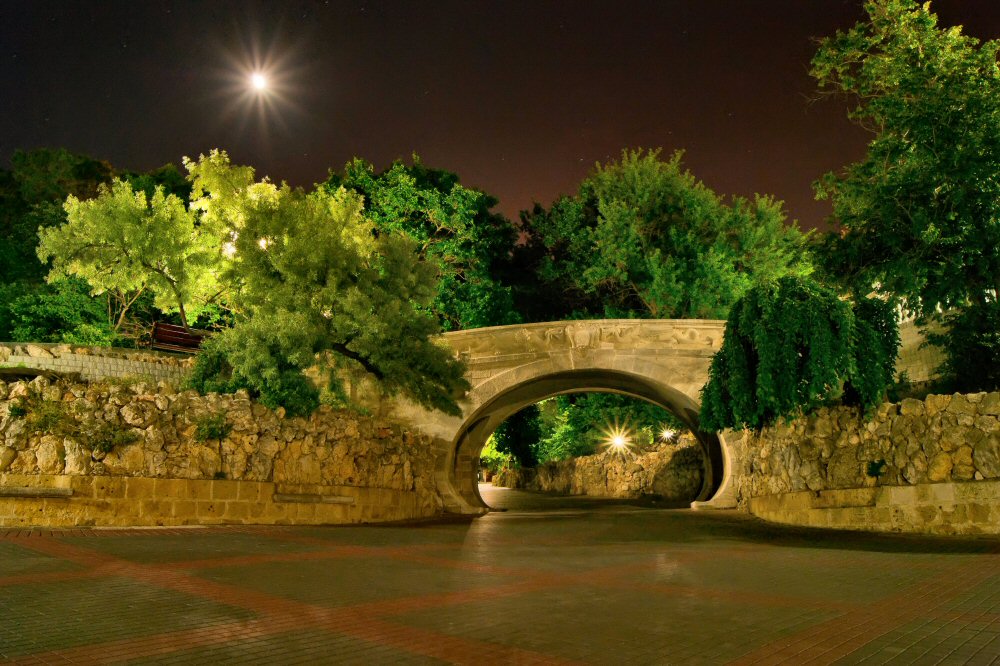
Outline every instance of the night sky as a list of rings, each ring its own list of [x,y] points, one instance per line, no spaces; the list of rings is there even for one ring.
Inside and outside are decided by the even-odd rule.
[[[813,201],[811,182],[824,172],[862,157],[867,136],[847,121],[842,103],[815,100],[815,86],[807,71],[816,38],[850,26],[862,16],[861,0],[661,0],[653,2],[457,1],[201,2],[0,0],[0,157],[6,167],[12,150],[60,146],[110,161],[115,167],[145,170],[217,147],[275,179],[309,187],[356,155],[382,166],[416,151],[426,164],[458,172],[463,183],[494,193],[507,216],[573,191],[595,162],[617,157],[624,147],[684,148],[688,167],[719,194],[770,193],[786,201],[790,216],[809,228],[822,224],[829,204]],[[932,6],[945,25],[963,24],[967,32],[982,38],[1000,38],[1000,3],[995,0],[937,0]],[[266,68],[275,90],[263,100],[248,93],[247,77],[254,66]]]

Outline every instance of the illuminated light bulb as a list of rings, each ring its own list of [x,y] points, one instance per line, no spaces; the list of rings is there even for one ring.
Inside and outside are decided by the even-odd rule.
[[[257,73],[253,73],[250,78],[250,82],[254,89],[261,91],[265,90],[268,86],[268,82],[266,76],[259,72]]]

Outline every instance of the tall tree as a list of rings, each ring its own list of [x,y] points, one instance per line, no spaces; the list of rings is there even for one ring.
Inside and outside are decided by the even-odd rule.
[[[994,388],[1000,371],[994,330],[956,330],[1000,319],[996,296],[1000,295],[1000,69],[996,60],[1000,43],[964,36],[960,27],[941,28],[928,3],[920,5],[912,0],[879,0],[866,2],[867,20],[822,41],[812,64],[812,73],[825,93],[846,96],[850,103],[849,118],[873,133],[866,157],[837,173],[827,173],[816,185],[817,197],[831,199],[840,232],[827,236],[820,250],[826,269],[861,296],[874,291],[902,299],[907,308],[929,319],[944,318],[952,329],[946,348],[953,357],[977,357],[977,363],[953,362],[949,366],[981,377],[965,376],[966,387]]]
[[[252,168],[231,166],[225,153],[217,151],[188,166],[193,178],[193,209],[201,211],[203,225],[223,229],[232,240],[230,269],[225,274],[239,318],[233,327],[215,335],[195,377],[203,389],[219,385],[218,370],[229,384],[249,386],[267,402],[304,412],[316,405],[316,393],[301,373],[316,364],[350,363],[372,374],[387,393],[402,393],[427,407],[458,413],[457,399],[467,387],[461,363],[429,337],[440,330],[436,320],[426,309],[437,292],[437,266],[419,258],[415,242],[404,234],[376,233],[375,223],[365,216],[362,197],[341,187],[332,192],[323,187],[308,193],[266,181],[254,182]],[[211,366],[221,353],[230,368]]]
[[[498,202],[495,198],[480,191],[462,186],[456,174],[428,167],[415,155],[410,166],[398,160],[382,173],[376,173],[372,164],[360,159],[354,159],[346,165],[342,174],[331,172],[326,186],[332,191],[342,186],[364,196],[366,214],[375,224],[380,233],[405,234],[415,240],[422,255],[435,263],[440,271],[438,291],[431,306],[445,330],[462,329],[517,323],[519,318],[514,309],[510,290],[502,281],[516,238],[516,229],[507,219],[491,210]]]
[[[52,260],[49,281],[68,276],[80,277],[89,283],[94,293],[114,292],[122,306],[116,326],[120,326],[130,305],[147,289],[155,295],[155,306],[164,311],[178,311],[183,325],[219,292],[218,274],[222,264],[222,239],[210,226],[197,224],[195,216],[176,195],[165,194],[162,187],[157,187],[148,199],[144,191],[135,192],[127,181],[115,180],[111,186],[100,186],[96,198],[82,201],[71,194],[66,201],[67,223],[41,230],[38,256],[43,262]]]
[[[794,226],[787,226],[782,203],[768,197],[736,198],[728,205],[683,167],[680,151],[663,161],[658,151],[624,151],[620,161],[597,166],[573,197],[562,197],[547,211],[538,207],[522,219],[536,247],[540,246],[538,271],[547,289],[564,300],[564,315],[604,317],[723,318],[731,305],[757,281],[792,274],[805,274],[812,270],[804,251],[805,236]]]
[[[624,151],[620,160],[598,166],[581,184],[576,195],[561,197],[547,210],[538,205],[520,219],[527,241],[515,249],[515,260],[531,267],[515,285],[517,303],[529,320],[590,317],[659,318],[721,318],[753,284],[791,274],[808,274],[811,269],[805,246],[809,237],[787,222],[782,203],[769,197],[735,198],[727,203],[684,168],[680,151],[663,160],[658,151]],[[634,399],[608,394],[590,394],[578,397],[561,397],[554,403],[558,413],[536,448],[539,459],[591,452],[604,436],[600,429],[615,419],[635,432],[658,433],[665,425],[680,426],[666,411]]]

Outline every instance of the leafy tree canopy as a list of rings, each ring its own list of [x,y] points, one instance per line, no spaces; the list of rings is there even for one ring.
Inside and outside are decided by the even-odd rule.
[[[405,235],[377,233],[375,223],[364,215],[362,197],[341,187],[333,192],[323,187],[309,193],[265,181],[255,182],[252,168],[231,166],[226,153],[217,151],[188,166],[193,179],[193,208],[203,212],[206,225],[225,227],[231,240],[231,263],[224,277],[232,289],[230,297],[241,316],[233,327],[215,335],[195,380],[208,389],[230,372],[230,381],[251,387],[267,401],[305,411],[314,406],[317,397],[301,373],[318,362],[356,364],[375,376],[388,393],[400,392],[426,406],[457,414],[456,398],[467,388],[461,365],[448,350],[428,338],[439,330],[436,320],[426,309],[436,295],[436,265],[420,260],[415,242]],[[231,368],[209,366],[217,362],[220,353]]]
[[[823,262],[833,275],[862,295],[875,290],[903,299],[910,310],[935,319],[937,309],[984,308],[1000,294],[1000,70],[996,59],[1000,42],[982,42],[962,34],[961,27],[941,28],[928,3],[921,5],[911,0],[879,0],[866,3],[867,20],[822,41],[811,68],[823,91],[847,96],[851,103],[850,118],[874,134],[865,159],[824,177],[816,184],[818,197],[830,199],[842,233],[830,235],[821,246]],[[947,349],[952,356],[976,352],[961,346],[964,334],[959,332]],[[988,321],[989,315],[949,318],[949,324]],[[981,360],[1000,374],[1000,361],[983,356]]]
[[[90,345],[110,345],[118,339],[108,322],[104,302],[91,298],[87,283],[78,279],[60,279],[49,285],[37,285],[25,282],[0,284],[0,340],[27,342],[65,342]]]
[[[222,263],[221,238],[210,226],[198,224],[195,216],[176,195],[165,193],[162,187],[156,187],[151,198],[141,191],[135,192],[127,181],[115,180],[111,186],[100,185],[96,198],[82,201],[71,194],[64,205],[68,221],[60,226],[41,229],[38,256],[43,262],[52,260],[49,281],[74,275],[87,281],[95,294],[114,292],[122,305],[119,325],[130,304],[147,289],[154,294],[156,307],[166,312],[177,311],[186,327],[188,316],[194,317],[219,291],[217,277]]]
[[[11,158],[11,170],[0,170],[0,280],[10,282],[17,280],[40,282],[46,270],[35,258],[38,228],[62,224],[66,219],[61,203],[70,194],[81,197],[89,197],[96,194],[98,186],[111,180],[113,170],[107,163],[60,149],[43,149],[29,151],[15,151]]]
[[[550,297],[534,292],[526,300],[546,305],[538,314],[549,319],[564,316],[681,318],[724,318],[730,306],[757,281],[775,279],[786,274],[807,274],[812,270],[804,250],[806,235],[787,225],[782,203],[768,197],[734,198],[729,206],[684,168],[680,151],[663,161],[658,151],[624,151],[620,161],[597,166],[573,197],[562,197],[547,211],[538,206],[521,220],[537,250],[538,272]]]
[[[880,403],[892,381],[899,340],[893,307],[879,300],[859,300],[854,305],[839,298],[835,292],[810,280],[788,276],[753,288],[731,310],[722,347],[713,358],[707,384],[702,390],[701,427],[706,430],[744,427],[758,430],[782,418],[790,418],[836,399],[868,409]]]
[[[127,181],[135,192],[143,191],[148,198],[152,198],[157,188],[162,188],[165,194],[174,195],[186,203],[190,200],[192,185],[186,174],[171,162],[148,172],[139,172],[127,171],[120,174],[121,178]]]
[[[440,277],[437,292],[431,306],[445,330],[517,323],[519,318],[514,309],[510,289],[502,283],[502,274],[507,268],[516,238],[515,227],[501,215],[490,211],[498,201],[484,192],[462,186],[456,174],[427,167],[415,155],[410,166],[398,160],[382,173],[376,173],[372,164],[357,158],[347,164],[342,174],[332,172],[325,186],[332,192],[341,186],[364,196],[366,216],[372,220],[380,233],[405,234],[415,240],[421,253],[439,267]]]
[[[533,447],[534,457],[540,462],[594,454],[604,447],[611,431],[618,430],[627,433],[633,446],[647,446],[660,439],[665,428],[678,434],[686,429],[669,411],[648,402],[622,395],[609,393],[579,393],[559,396],[540,403],[540,437]]]

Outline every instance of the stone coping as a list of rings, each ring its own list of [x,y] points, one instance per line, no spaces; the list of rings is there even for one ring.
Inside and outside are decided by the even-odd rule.
[[[67,343],[17,342],[8,342],[0,341],[0,349],[8,350],[11,356],[24,356],[44,358],[59,358],[65,356],[87,356],[105,358],[136,360],[154,363],[162,363],[170,365],[189,365],[193,363],[193,358],[188,354],[178,354],[145,348],[129,348],[71,344]]]
[[[74,494],[72,488],[54,488],[23,486],[0,486],[0,497],[22,497],[45,498],[71,497]]]

